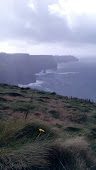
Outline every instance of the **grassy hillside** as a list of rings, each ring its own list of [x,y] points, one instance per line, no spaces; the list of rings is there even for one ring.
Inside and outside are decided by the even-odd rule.
[[[52,93],[42,91],[20,88],[16,86],[9,86],[5,84],[0,84],[0,170],[12,170],[10,169],[18,170],[55,170],[96,170],[96,104],[87,100],[80,99],[76,98],[68,98],[66,95],[65,97]]]

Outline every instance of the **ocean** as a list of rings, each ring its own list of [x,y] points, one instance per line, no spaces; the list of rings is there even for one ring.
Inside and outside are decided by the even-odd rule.
[[[44,71],[43,70],[39,73],[36,74],[36,83],[31,83],[31,79],[30,82],[30,84],[26,85],[18,85],[21,87],[29,87],[35,89],[43,90],[45,91],[56,92],[56,93],[64,96],[75,97],[86,99],[91,99],[91,100],[96,102],[96,57],[88,59],[89,58],[82,58],[77,62],[64,63],[58,64],[58,68]]]

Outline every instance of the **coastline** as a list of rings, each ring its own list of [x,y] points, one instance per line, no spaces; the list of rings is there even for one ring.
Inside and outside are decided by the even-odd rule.
[[[78,61],[78,59],[76,57],[72,56],[62,56],[44,55],[36,55],[22,54],[18,53],[16,54],[12,54],[0,53],[0,83],[5,83],[14,85],[23,84],[25,85],[30,83],[36,83],[36,74],[37,74],[42,71],[43,69],[45,73],[45,70],[52,69],[57,69],[58,62],[64,62],[67,61],[67,62],[72,61]],[[61,61],[60,60],[61,57]]]

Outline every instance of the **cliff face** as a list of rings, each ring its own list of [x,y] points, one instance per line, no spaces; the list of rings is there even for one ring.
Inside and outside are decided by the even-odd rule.
[[[79,60],[75,57],[71,55],[63,55],[65,56],[61,55],[63,56],[57,56],[55,57],[57,62],[59,63],[64,62],[72,62],[77,61]]]
[[[0,53],[0,82],[2,83],[19,84],[27,84],[31,82],[35,82],[36,81],[35,74],[36,73],[40,72],[42,70],[50,69],[58,67],[56,62],[53,58],[53,56],[36,55],[22,54],[12,54]]]
[[[65,56],[61,56],[43,55],[38,55],[20,54],[12,54],[0,53],[0,83],[5,83],[17,85],[20,84],[28,84],[36,81],[35,73],[37,73],[41,71],[42,70],[57,68],[57,63],[60,62],[65,62],[73,60],[73,61],[77,59],[76,58],[72,56],[71,57]]]

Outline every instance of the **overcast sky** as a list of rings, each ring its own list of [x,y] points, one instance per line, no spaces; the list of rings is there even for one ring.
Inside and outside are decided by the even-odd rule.
[[[96,54],[96,0],[0,0],[0,52],[7,52],[9,53],[14,52],[18,52],[34,54],[53,54],[53,55],[57,54],[61,55],[66,54],[70,54],[80,56],[90,56]]]

